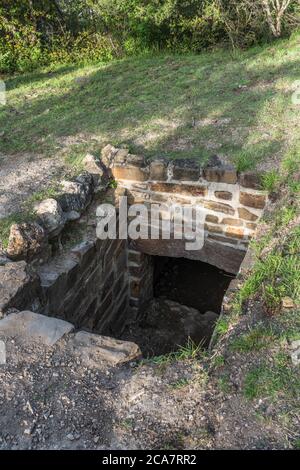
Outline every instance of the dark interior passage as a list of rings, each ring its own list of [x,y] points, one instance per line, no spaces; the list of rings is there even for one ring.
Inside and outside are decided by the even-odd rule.
[[[206,263],[180,258],[153,257],[154,263],[154,297],[165,298],[196,309],[203,314],[208,311],[212,311],[216,313],[220,313],[223,298],[231,280],[235,277],[234,276]]]
[[[180,258],[156,257],[151,257],[151,266],[153,266],[153,284],[154,298],[147,301],[140,312],[139,317],[135,323],[128,326],[122,336],[123,339],[134,341],[139,345],[145,357],[158,356],[175,351],[181,346],[185,346],[190,338],[195,344],[200,345],[204,348],[208,347],[216,322],[220,313],[224,295],[230,283],[234,276],[206,263]]]

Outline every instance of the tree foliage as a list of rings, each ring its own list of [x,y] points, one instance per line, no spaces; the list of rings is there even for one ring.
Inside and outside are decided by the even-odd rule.
[[[300,11],[299,0],[1,0],[0,9],[0,70],[9,72],[17,70],[22,71],[53,62],[85,62],[97,60],[109,60],[114,57],[139,53],[143,51],[166,49],[197,52],[203,49],[230,43],[233,47],[247,47],[256,43],[289,34],[293,29],[299,26]]]

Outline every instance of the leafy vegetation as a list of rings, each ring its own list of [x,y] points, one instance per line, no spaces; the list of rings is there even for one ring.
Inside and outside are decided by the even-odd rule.
[[[116,58],[167,49],[179,52],[196,52],[222,44],[229,44],[234,47],[247,47],[268,40],[288,35],[299,25],[299,2],[295,0],[259,0],[255,2],[248,0],[180,0],[71,0],[32,0],[28,2],[21,0],[2,0],[0,8],[0,71],[7,72],[34,70],[42,65],[62,63],[89,63],[97,61],[107,61]]]

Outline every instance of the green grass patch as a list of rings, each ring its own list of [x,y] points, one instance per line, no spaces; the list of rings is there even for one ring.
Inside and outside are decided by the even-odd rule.
[[[180,389],[186,387],[191,382],[188,379],[184,378],[183,379],[179,379],[179,380],[175,382],[170,384],[170,387],[173,389]]]
[[[186,345],[180,346],[178,350],[164,355],[158,356],[153,357],[144,361],[144,362],[148,363],[152,363],[161,366],[172,363],[177,361],[181,361],[195,359],[199,358],[203,353],[203,349],[202,344],[197,344],[189,338]]]
[[[226,374],[224,374],[220,376],[217,382],[218,389],[223,393],[226,394],[230,393],[231,390],[232,392],[232,384],[231,384],[229,376]]]
[[[274,333],[271,328],[267,328],[263,326],[259,326],[252,329],[248,332],[241,335],[235,338],[230,342],[229,347],[232,351],[236,351],[246,353],[255,351],[259,351],[268,347],[275,341],[276,337]]]
[[[276,400],[279,396],[284,397],[287,399],[299,399],[300,391],[300,378],[299,369],[291,367],[291,359],[284,353],[278,353],[274,358],[273,363],[265,363],[258,367],[254,368],[248,372],[245,378],[243,390],[245,397],[249,399],[262,398],[270,398]]]
[[[223,336],[228,332],[230,324],[230,318],[228,317],[223,316],[219,318],[215,326],[215,328],[214,333],[219,337]]]
[[[237,295],[237,304],[241,306],[244,301],[259,294],[265,305],[266,309],[270,312],[276,313],[280,309],[282,298],[286,296],[291,297],[297,303],[300,299],[300,231],[299,227],[295,227],[283,238],[276,245],[264,259],[258,258],[250,275],[246,280]],[[279,231],[292,221],[299,211],[297,205],[289,207],[282,207],[273,217],[274,221],[273,226],[270,230],[270,236]],[[271,239],[267,236],[256,248],[258,254],[268,243]]]
[[[173,158],[188,157],[203,161],[216,152],[232,159],[240,171],[254,168],[257,163],[267,160],[279,160],[288,152],[293,152],[295,139],[300,129],[299,108],[291,102],[294,81],[299,78],[299,36],[295,35],[291,39],[236,54],[221,51],[198,54],[157,54],[80,67],[72,66],[57,67],[53,70],[46,69],[16,77],[6,78],[8,106],[0,108],[0,127],[3,134],[1,152],[6,155],[14,155],[24,151],[39,155],[53,155],[66,160],[70,166],[80,167],[82,158],[87,151],[98,150],[107,143],[129,146],[132,152],[142,153],[149,157],[160,155]],[[268,186],[273,185],[269,178]]]
[[[271,192],[275,191],[278,187],[280,183],[281,179],[280,175],[277,170],[274,169],[266,173],[262,176],[262,181],[263,189],[269,192]]]

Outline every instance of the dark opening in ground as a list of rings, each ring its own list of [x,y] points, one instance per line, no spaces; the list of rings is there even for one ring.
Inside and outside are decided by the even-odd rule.
[[[208,311],[220,313],[223,298],[230,282],[234,277],[233,275],[225,272],[209,264],[183,258],[153,257],[154,263],[154,297],[165,298],[196,309],[203,314]]]
[[[153,257],[153,278],[154,298],[141,309],[140,316],[136,324],[132,325],[126,329],[123,338],[136,342],[140,347],[145,357],[157,356],[166,354],[177,350],[188,343],[189,337],[196,345],[200,344],[204,348],[208,347],[215,325],[221,310],[222,300],[231,280],[234,276],[206,263],[179,258]]]

